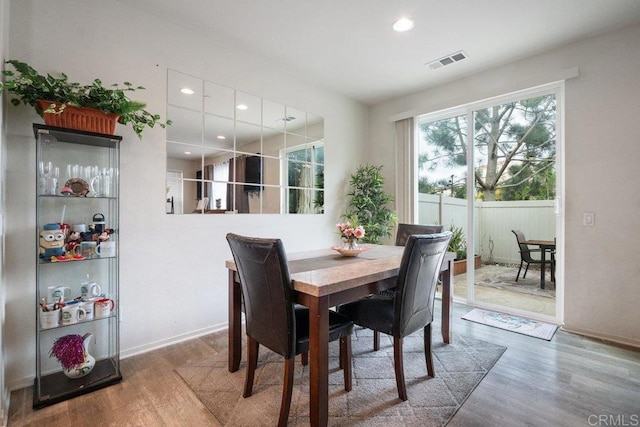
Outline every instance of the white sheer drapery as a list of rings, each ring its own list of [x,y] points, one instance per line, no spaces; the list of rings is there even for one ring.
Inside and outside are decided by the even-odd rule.
[[[396,209],[399,222],[413,224],[416,218],[416,182],[415,173],[414,120],[413,117],[401,120],[395,122],[395,130],[396,162],[395,166],[396,174]]]

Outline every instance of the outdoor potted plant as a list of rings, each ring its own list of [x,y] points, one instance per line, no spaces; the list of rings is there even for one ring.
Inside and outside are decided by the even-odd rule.
[[[95,79],[89,86],[69,81],[67,75],[61,72],[58,78],[49,74],[43,76],[28,64],[15,60],[10,60],[6,62],[12,65],[15,70],[3,70],[5,81],[0,83],[0,91],[3,87],[16,97],[11,99],[11,103],[16,106],[23,104],[32,106],[45,121],[49,125],[109,134],[115,133],[115,123],[131,124],[138,137],[142,139],[142,131],[147,126],[152,128],[157,124],[162,128],[172,123],[168,120],[163,122],[160,117],[145,110],[146,104],[129,98],[126,93],[144,89],[142,86],[135,86],[128,82],[124,82],[121,87],[118,83],[105,88],[100,79]]]
[[[463,228],[452,225],[447,229],[453,233],[447,251],[456,253],[456,257],[454,263],[454,275],[466,273],[467,269],[466,258],[467,260],[467,243]],[[480,255],[474,255],[474,268],[479,268],[481,265],[481,259]]]

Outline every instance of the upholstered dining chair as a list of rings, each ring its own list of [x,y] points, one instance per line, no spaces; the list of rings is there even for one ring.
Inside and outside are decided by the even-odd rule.
[[[431,325],[433,318],[436,285],[445,253],[452,235],[451,231],[426,235],[411,235],[406,242],[397,279],[394,296],[374,294],[350,303],[343,304],[338,307],[338,312],[352,319],[355,324],[393,336],[394,365],[398,397],[406,402],[407,396],[403,364],[403,338],[423,328],[425,355],[428,376],[435,377],[431,346]]]
[[[405,246],[406,243],[410,235],[415,234],[431,234],[440,233],[444,230],[444,225],[438,225],[432,224],[428,225],[420,224],[415,224],[399,223],[396,233],[395,246]],[[373,345],[374,351],[378,351],[380,347],[380,332],[373,330]],[[383,295],[393,296],[395,290],[392,288],[379,292]]]
[[[245,309],[247,344],[247,367],[243,397],[251,397],[254,377],[257,365],[259,346],[261,344],[284,357],[284,381],[278,426],[286,426],[290,409],[293,386],[295,355],[300,354],[306,355],[309,349],[309,309],[294,303],[294,294],[284,246],[280,239],[252,238],[229,233],[226,237],[231,249],[240,279]],[[350,391],[352,387],[351,370],[351,335],[354,323],[348,318],[330,310],[329,323],[329,341],[340,339],[340,366],[343,370],[344,376],[345,390]]]
[[[526,263],[523,279],[525,279],[530,264],[541,264],[541,259],[534,259],[531,255],[531,253],[540,253],[542,249],[532,249],[525,243],[527,239],[525,237],[524,233],[520,230],[511,230],[516,237],[519,249],[519,252],[521,260],[515,281],[517,282],[524,263]],[[551,275],[552,281],[555,281],[555,251],[551,251],[551,256],[549,261],[551,266]]]

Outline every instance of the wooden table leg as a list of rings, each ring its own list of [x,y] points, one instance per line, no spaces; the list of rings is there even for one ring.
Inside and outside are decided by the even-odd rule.
[[[309,386],[310,394],[310,426],[326,427],[328,423],[328,361],[329,353],[328,349],[329,313],[329,302],[327,297],[308,297],[308,304],[310,319],[310,362],[309,367],[310,382]]]
[[[229,326],[228,333],[228,368],[230,372],[234,372],[238,371],[240,363],[242,351],[241,336],[242,325],[241,324],[241,284],[235,280],[235,272],[229,269],[228,282],[229,303],[228,312],[228,322]]]
[[[449,344],[451,341],[451,332],[450,325],[452,324],[453,298],[453,289],[452,289],[454,280],[453,277],[453,260],[445,260],[443,263],[443,268],[441,269],[442,287],[441,331],[443,339],[443,342]]]

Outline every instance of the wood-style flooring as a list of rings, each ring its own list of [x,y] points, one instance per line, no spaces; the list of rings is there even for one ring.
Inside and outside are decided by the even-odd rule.
[[[466,321],[459,319],[471,308],[456,304],[454,311],[453,333],[465,335],[507,346],[507,350],[450,422],[449,426],[569,426],[640,425],[640,351],[607,344],[559,330],[550,342]],[[122,360],[123,382],[86,395],[35,411],[31,409],[32,391],[31,387],[12,392],[9,413],[9,426],[44,426],[49,427],[92,426],[216,426],[220,425],[173,370],[187,361],[207,355],[212,351],[212,336],[207,336]],[[377,425],[373,418],[371,425]]]

